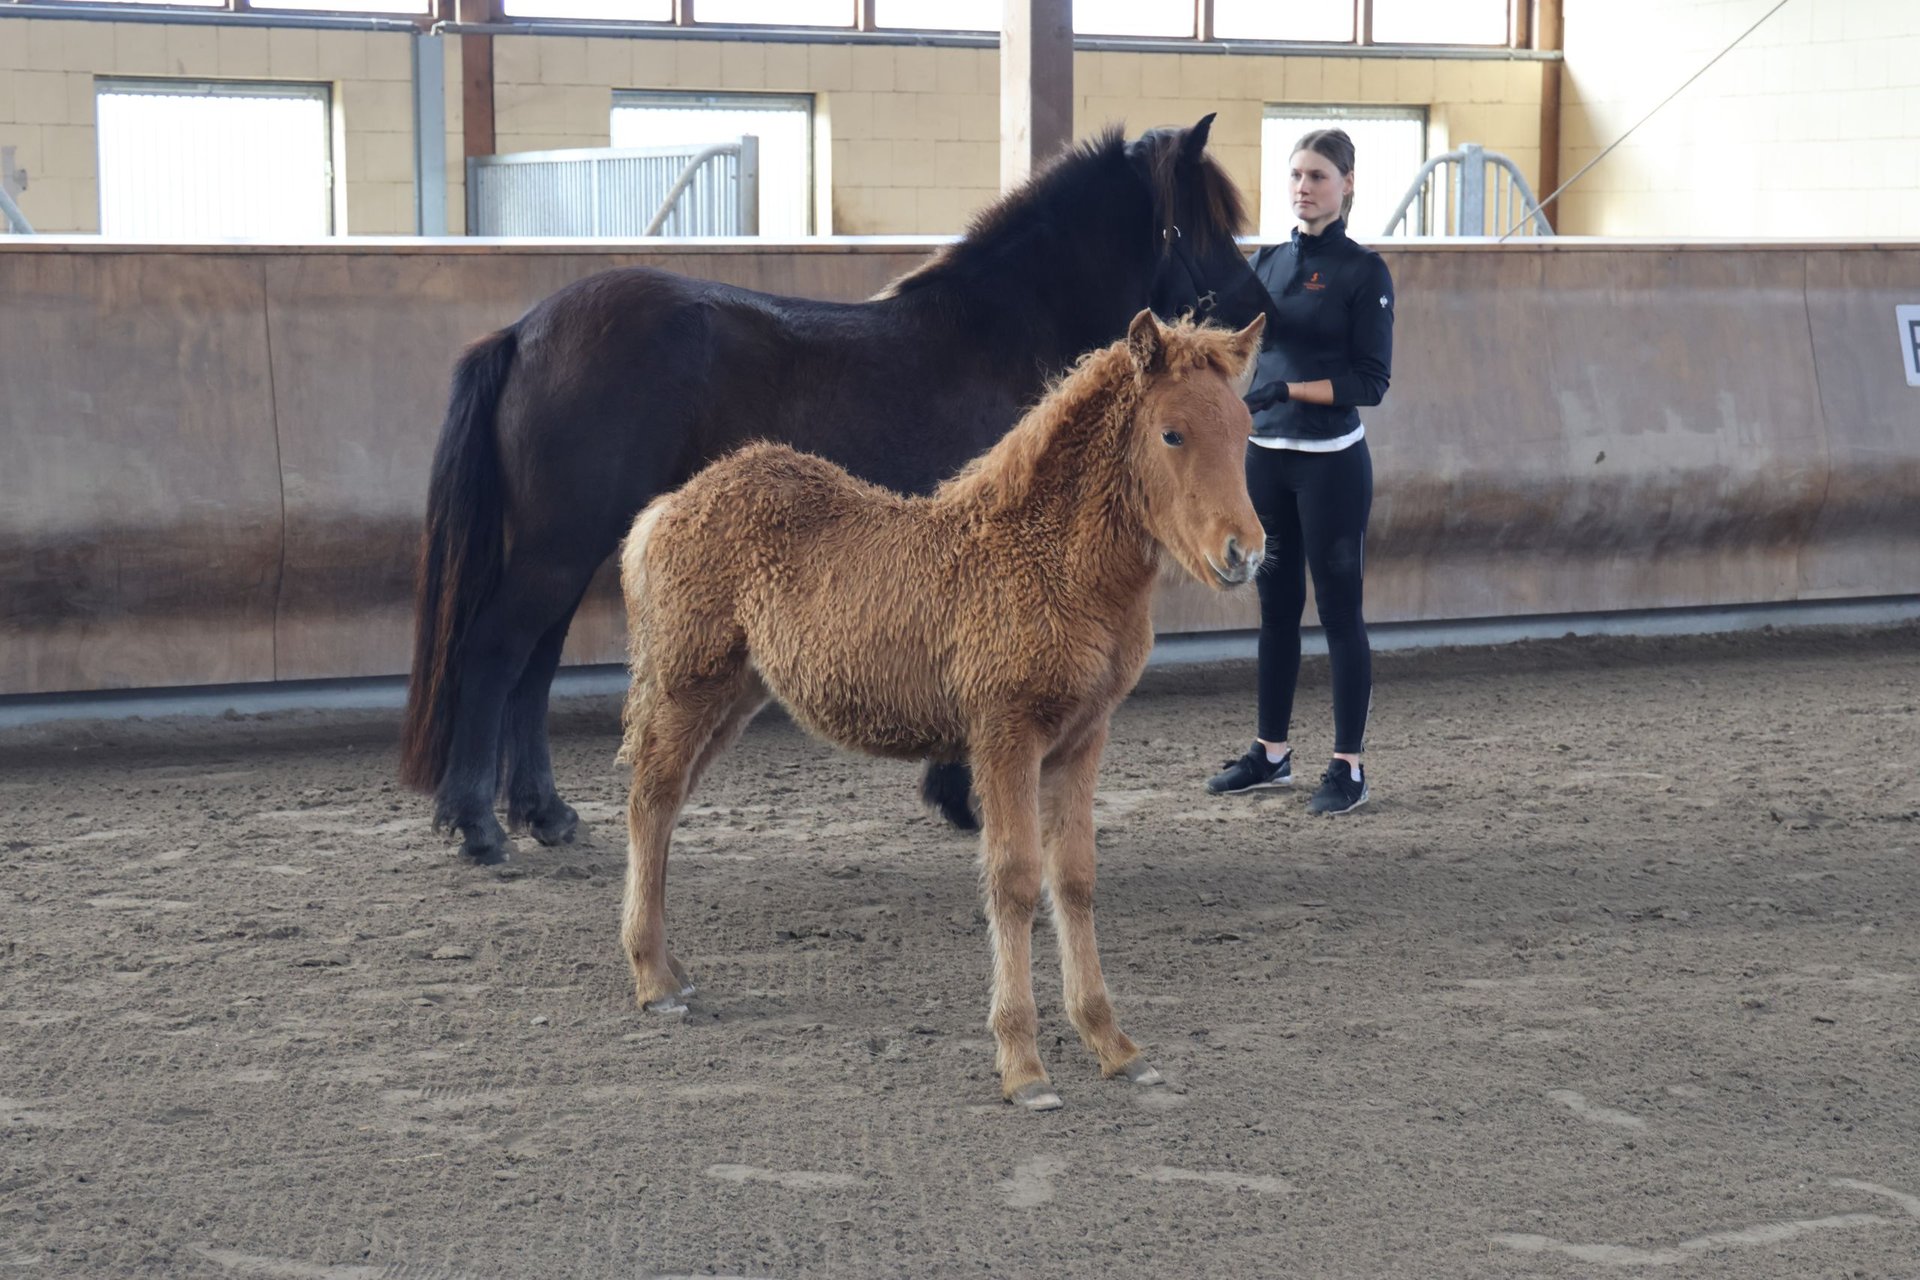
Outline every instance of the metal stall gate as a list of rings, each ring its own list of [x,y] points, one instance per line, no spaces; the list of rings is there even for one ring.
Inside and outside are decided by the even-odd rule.
[[[469,159],[467,227],[474,236],[633,237],[649,236],[698,237],[757,235],[759,227],[759,163],[757,138],[749,134],[731,142],[703,147],[605,148],[518,153]]]

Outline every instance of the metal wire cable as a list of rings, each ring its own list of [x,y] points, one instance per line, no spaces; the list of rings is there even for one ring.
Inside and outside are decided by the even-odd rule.
[[[1530,219],[1538,217],[1551,203],[1696,80],[1792,0],[1779,0],[1776,4],[1684,82],[1671,92],[1590,161],[1531,209],[1526,211],[1497,241],[1502,244]]]

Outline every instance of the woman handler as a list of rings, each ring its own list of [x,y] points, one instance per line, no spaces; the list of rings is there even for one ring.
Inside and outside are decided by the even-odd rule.
[[[1335,731],[1332,758],[1308,807],[1315,814],[1351,813],[1371,798],[1361,759],[1372,691],[1370,650],[1361,608],[1365,539],[1372,497],[1372,464],[1359,409],[1380,404],[1389,384],[1394,308],[1393,282],[1380,255],[1348,239],[1344,218],[1352,204],[1354,146],[1343,129],[1313,131],[1299,140],[1291,157],[1290,195],[1298,225],[1289,242],[1261,249],[1252,263],[1277,308],[1247,401],[1255,416],[1246,465],[1249,490],[1267,533],[1267,560],[1257,580],[1262,614],[1258,653],[1257,736],[1249,751],[1207,782],[1210,792],[1224,794],[1292,784],[1290,726],[1300,660],[1306,570],[1311,570],[1317,609],[1330,651]]]

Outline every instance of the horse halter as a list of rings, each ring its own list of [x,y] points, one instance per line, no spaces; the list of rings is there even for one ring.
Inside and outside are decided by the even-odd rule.
[[[1221,305],[1221,292],[1207,284],[1202,272],[1184,242],[1184,236],[1178,225],[1170,224],[1161,230],[1164,244],[1163,258],[1170,257],[1177,262],[1186,276],[1190,291],[1195,299],[1192,311],[1196,320],[1207,321]],[[1226,296],[1233,297],[1252,288],[1259,291],[1259,300],[1253,309],[1270,315],[1269,341],[1273,332],[1271,301],[1257,276],[1248,268],[1241,279],[1226,287]]]
[[[1175,258],[1186,274],[1191,290],[1195,297],[1194,316],[1204,321],[1216,308],[1219,303],[1214,289],[1205,287],[1205,282],[1184,243],[1184,236],[1177,224],[1170,224],[1162,229],[1162,239],[1168,253]]]

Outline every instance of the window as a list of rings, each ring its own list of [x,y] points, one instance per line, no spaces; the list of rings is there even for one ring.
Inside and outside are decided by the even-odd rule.
[[[760,235],[797,238],[812,233],[812,98],[804,95],[707,95],[624,92],[615,95],[610,138],[615,148],[714,144],[752,134],[759,140]]]
[[[299,11],[313,11],[362,14],[423,15],[430,12],[428,0],[248,0],[247,7],[254,10]]]
[[[123,239],[220,238],[303,240],[331,235],[333,209],[329,91],[326,86],[104,79],[96,82],[102,234]]]
[[[1338,127],[1347,132],[1355,144],[1355,200],[1347,221],[1351,233],[1364,240],[1379,237],[1426,160],[1426,113],[1423,108],[1409,107],[1267,106],[1263,117],[1260,235],[1268,239],[1284,238],[1295,224],[1288,195],[1293,143],[1310,130]]]
[[[1194,38],[1196,9],[1191,0],[1073,0],[1073,29],[1078,34],[1148,36],[1167,38]]]
[[[854,6],[846,0],[697,0],[694,18],[700,23],[718,23],[793,26],[853,27],[856,16]]]
[[[227,9],[381,15],[427,15],[430,11],[430,0],[245,0],[237,5],[225,0],[73,0],[78,3],[95,4],[135,4],[158,8],[196,8]],[[56,0],[64,4],[70,0]]]
[[[875,0],[874,22],[877,29],[896,28],[959,31],[999,31],[1003,18],[1003,0]]]
[[[1352,0],[1297,0],[1284,4],[1269,0],[1214,0],[1214,33],[1217,38],[1313,42],[1352,42],[1355,38],[1355,6]]]
[[[1372,32],[1375,43],[1505,45],[1509,37],[1509,14],[1507,0],[1373,0]]]
[[[673,18],[673,0],[504,0],[501,13],[508,18],[604,20],[662,22],[671,22]]]

